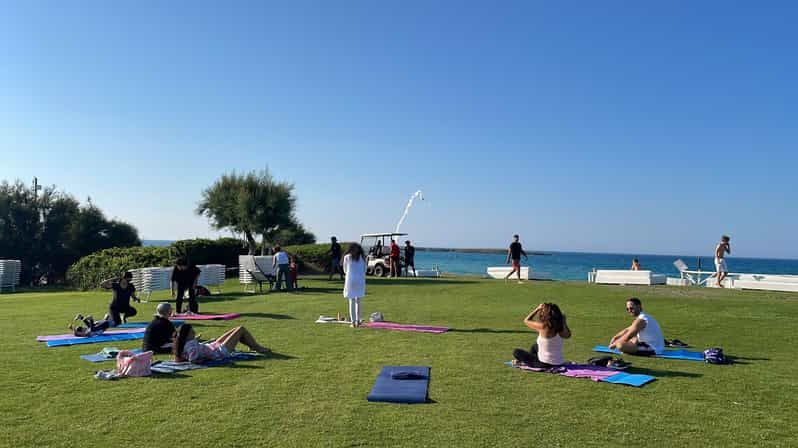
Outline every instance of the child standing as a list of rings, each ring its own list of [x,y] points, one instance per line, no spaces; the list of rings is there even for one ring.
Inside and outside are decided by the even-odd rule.
[[[366,274],[367,264],[362,247],[356,243],[351,243],[343,260],[343,268],[345,276],[345,280],[343,292],[343,296],[349,300],[349,310],[351,325],[354,329],[360,326],[360,308],[361,300],[365,293]]]
[[[298,266],[294,257],[291,257],[289,265],[290,275],[290,280],[291,284],[294,289],[298,289]]]

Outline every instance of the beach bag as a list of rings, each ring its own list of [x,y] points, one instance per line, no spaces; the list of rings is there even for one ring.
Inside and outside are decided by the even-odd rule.
[[[206,287],[199,285],[195,287],[195,295],[198,296],[209,296],[212,294],[211,293]]]
[[[722,348],[716,347],[712,347],[714,348],[709,348],[704,351],[704,358],[706,363],[715,364],[731,364],[733,361],[726,357],[725,356]]]
[[[151,375],[151,368],[153,352],[149,351],[137,354],[129,350],[121,350],[117,356],[117,373],[119,376],[140,377]]]
[[[371,313],[369,318],[369,322],[382,322],[384,321],[384,317],[382,313],[380,312],[373,312],[375,313]]]

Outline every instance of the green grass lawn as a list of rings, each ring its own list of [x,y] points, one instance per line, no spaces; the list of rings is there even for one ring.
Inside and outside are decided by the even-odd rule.
[[[96,368],[113,369],[113,363],[93,364],[79,359],[78,355],[98,352],[102,344],[54,348],[35,342],[36,335],[61,333],[77,311],[102,316],[110,296],[103,292],[32,292],[0,295],[0,325],[3,341],[0,351],[0,446],[237,446],[622,446],[793,446],[797,445],[798,392],[796,374],[798,295],[663,287],[610,287],[563,282],[532,282],[522,285],[485,280],[463,278],[432,280],[369,280],[364,312],[381,311],[391,321],[448,326],[454,330],[441,335],[350,328],[346,326],[313,324],[320,314],[346,313],[340,282],[317,279],[303,282],[310,288],[298,294],[244,294],[236,283],[228,282],[224,294],[204,299],[201,312],[242,312],[240,320],[196,324],[203,338],[215,337],[232,325],[246,325],[258,339],[282,356],[166,377],[131,378],[110,382],[93,379]],[[667,337],[683,339],[698,348],[721,346],[739,361],[735,366],[716,366],[695,362],[625,357],[635,366],[629,371],[654,375],[658,380],[639,389],[539,373],[528,373],[503,366],[515,347],[528,347],[536,337],[520,323],[527,312],[543,300],[559,303],[574,334],[564,347],[568,360],[583,361],[594,355],[590,350],[629,322],[623,303],[631,294],[640,297],[646,310],[658,319]],[[382,365],[431,365],[430,404],[406,405],[370,403],[365,400]],[[139,304],[140,319],[148,319],[157,303]],[[121,348],[137,347],[141,341],[125,341],[114,345]]]

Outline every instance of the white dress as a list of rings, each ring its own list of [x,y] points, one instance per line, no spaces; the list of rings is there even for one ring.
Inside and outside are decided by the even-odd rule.
[[[360,260],[354,261],[349,253],[343,258],[343,268],[345,275],[345,282],[343,292],[343,296],[348,299],[361,298],[365,296],[366,270],[367,264],[364,257],[361,257]]]

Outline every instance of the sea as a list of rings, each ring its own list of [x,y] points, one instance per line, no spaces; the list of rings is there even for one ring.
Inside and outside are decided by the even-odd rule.
[[[678,278],[679,272],[672,263],[678,259],[683,260],[691,270],[698,269],[700,264],[702,270],[714,270],[714,262],[712,257],[665,255],[653,255],[565,252],[546,252],[540,255],[530,255],[529,260],[522,263],[536,271],[547,272],[554,280],[587,280],[587,273],[595,269],[628,269],[631,265],[633,257],[638,259],[643,269]],[[506,255],[497,253],[463,252],[440,250],[419,250],[416,254],[416,268],[423,269],[438,267],[441,271],[452,274],[484,276],[489,266],[505,266]],[[784,274],[798,275],[798,260],[782,259],[748,258],[729,256],[727,262],[730,272],[739,273]],[[146,240],[141,243],[146,246],[165,246],[172,242],[165,240]]]

